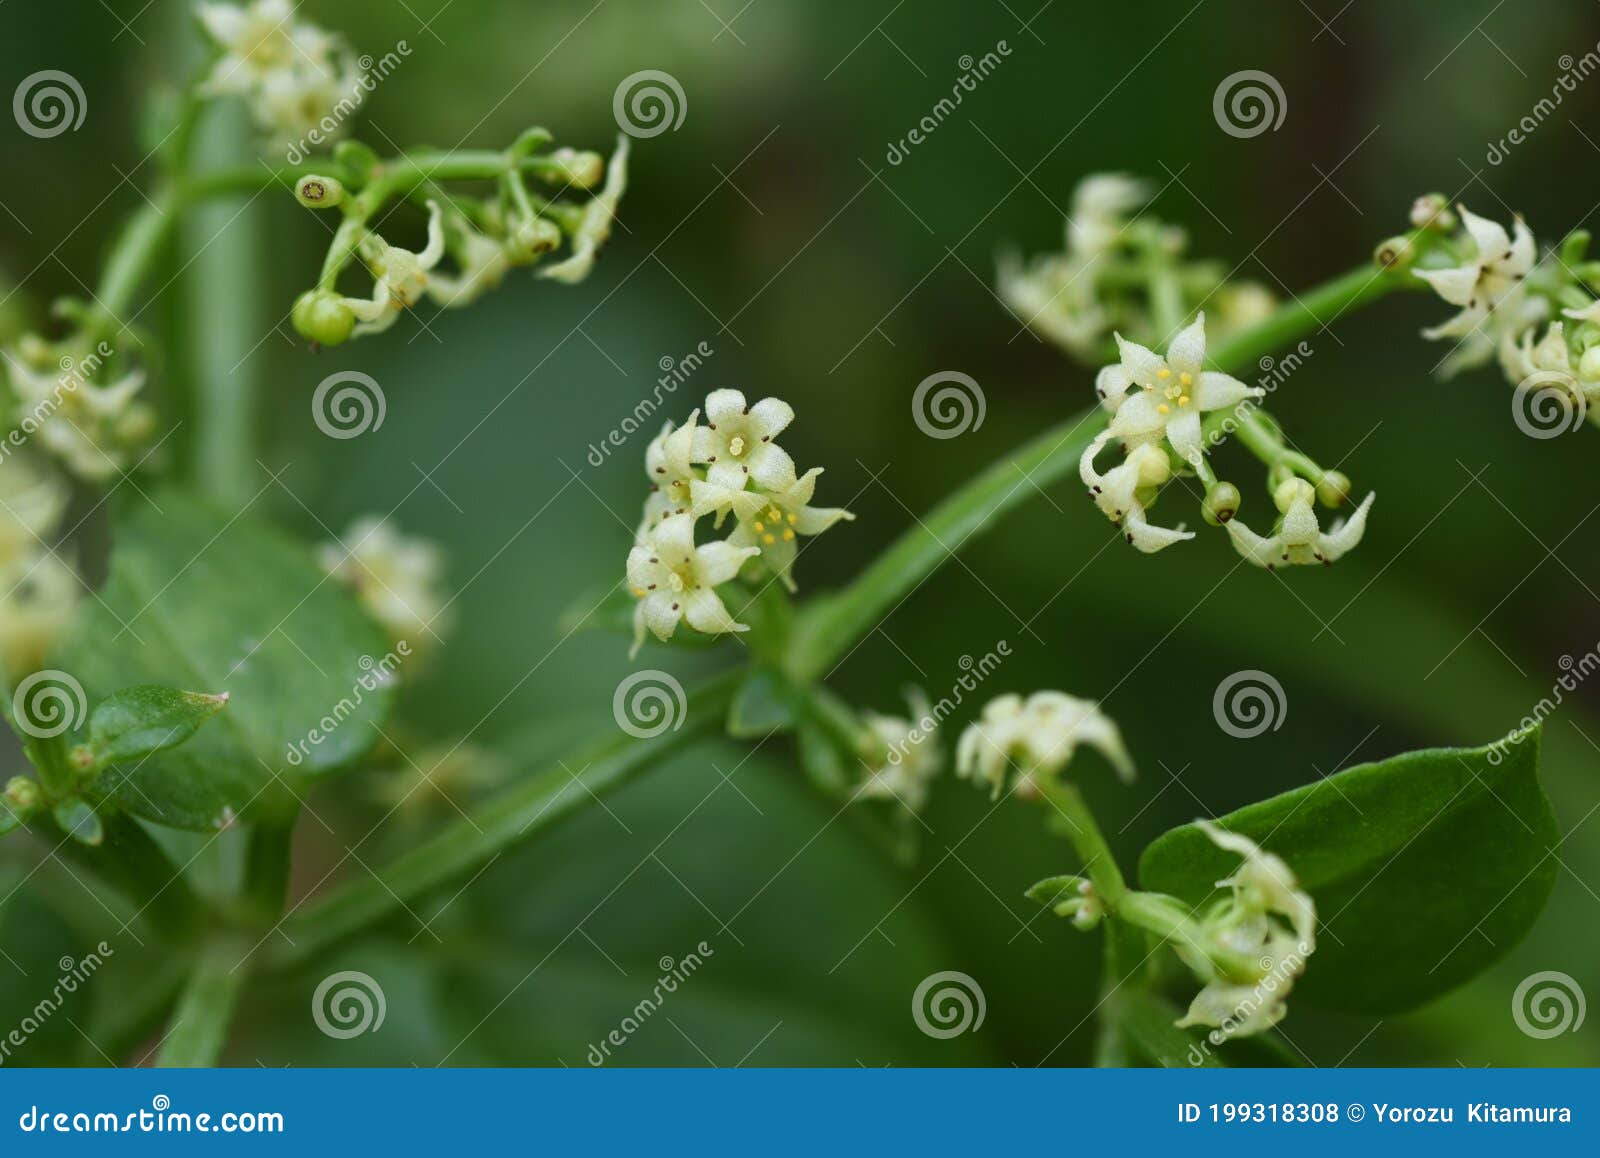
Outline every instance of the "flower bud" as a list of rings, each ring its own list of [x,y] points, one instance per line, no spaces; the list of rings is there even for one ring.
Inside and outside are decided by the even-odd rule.
[[[40,804],[40,794],[38,786],[33,780],[22,776],[15,776],[7,782],[4,802],[18,814],[34,810]]]
[[[1585,352],[1580,359],[1578,367],[1578,378],[1584,382],[1592,382],[1600,380],[1600,346],[1594,346]]]
[[[589,189],[599,184],[604,174],[604,159],[596,152],[575,150],[566,146],[554,151],[549,158],[558,169],[552,176],[557,176],[559,180],[581,189]]]
[[[304,207],[314,209],[323,209],[332,208],[340,204],[343,199],[345,191],[343,184],[336,178],[312,174],[308,174],[300,179],[296,185],[295,194],[297,201]]]
[[[1374,262],[1385,269],[1399,268],[1409,265],[1415,256],[1415,247],[1411,239],[1403,235],[1397,235],[1380,243],[1374,252]]]
[[[1323,474],[1315,489],[1318,500],[1329,508],[1338,507],[1348,500],[1352,487],[1351,479],[1341,471],[1331,470]]]
[[[295,329],[308,340],[329,346],[340,344],[349,339],[354,328],[356,319],[350,307],[332,290],[314,289],[304,293],[295,301],[291,316]]]
[[[1228,522],[1236,515],[1242,500],[1241,494],[1236,486],[1228,482],[1217,482],[1206,494],[1202,507],[1203,516],[1209,525],[1218,525]]]
[[[506,253],[513,264],[529,264],[559,246],[562,236],[560,229],[553,221],[538,216],[525,218],[514,224],[506,240]]]
[[[1314,489],[1309,482],[1297,477],[1292,477],[1276,485],[1274,492],[1274,502],[1281,513],[1287,514],[1292,506],[1297,502],[1310,503],[1315,493]]]
[[[1439,193],[1429,193],[1417,198],[1413,204],[1410,213],[1411,224],[1417,228],[1449,231],[1456,226],[1456,218],[1449,208],[1448,198]]]

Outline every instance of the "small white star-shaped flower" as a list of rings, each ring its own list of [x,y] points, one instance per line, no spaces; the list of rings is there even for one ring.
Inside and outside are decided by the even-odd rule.
[[[1115,335],[1121,355],[1119,363],[1102,368],[1095,385],[1104,404],[1114,412],[1107,431],[1130,445],[1165,439],[1183,459],[1194,464],[1204,452],[1200,422],[1204,413],[1233,406],[1248,398],[1265,396],[1264,389],[1250,387],[1225,373],[1203,370],[1206,341],[1204,312],[1172,339],[1165,359],[1143,346]]]
[[[600,248],[610,237],[620,202],[626,186],[629,139],[619,133],[616,147],[607,165],[605,183],[601,191],[584,205],[579,223],[572,235],[572,253],[564,260],[544,270],[543,276],[571,284],[582,281],[591,271]]]
[[[1020,769],[1016,789],[1021,795],[1033,794],[1035,777],[1053,777],[1070,762],[1079,744],[1088,744],[1102,753],[1124,781],[1131,781],[1135,772],[1117,726],[1093,702],[1054,691],[1039,691],[1024,699],[1016,694],[1006,694],[987,703],[979,719],[965,729],[957,746],[957,772],[963,777],[988,783],[997,798],[1004,787],[1007,770],[1014,764]]]
[[[693,487],[700,482],[692,464],[692,454],[697,434],[697,422],[700,411],[694,410],[682,425],[675,427],[670,420],[665,423],[661,431],[646,448],[646,472],[654,488],[646,503],[643,521],[638,536],[643,537],[667,515],[689,511],[693,502]]]
[[[391,245],[374,232],[365,244],[365,258],[375,280],[371,299],[345,298],[340,299],[360,321],[353,332],[358,336],[384,332],[394,324],[401,310],[415,305],[427,290],[430,272],[444,256],[445,248],[441,209],[437,202],[430,200],[427,242],[422,251],[415,252]]]
[[[789,403],[770,397],[750,405],[741,391],[721,388],[708,395],[705,406],[705,423],[696,437],[694,461],[706,464],[706,481],[713,486],[733,491],[744,490],[747,479],[768,490],[779,489],[795,476],[796,469],[792,459],[773,440],[792,423],[795,414]]]
[[[1130,448],[1122,463],[1101,474],[1095,469],[1094,460],[1112,438],[1108,431],[1100,433],[1080,459],[1080,476],[1094,501],[1113,523],[1119,523],[1128,542],[1144,553],[1153,553],[1182,540],[1193,538],[1193,532],[1156,526],[1147,521],[1147,504],[1153,500],[1154,491],[1172,477],[1166,450],[1154,443],[1143,443]]]
[[[724,541],[695,545],[693,515],[673,514],[662,519],[630,552],[627,561],[627,579],[636,598],[634,655],[642,644],[646,628],[662,641],[670,639],[680,621],[686,621],[691,629],[708,634],[747,631],[747,625],[736,623],[714,588],[734,578],[744,561],[758,553],[758,547],[739,548]]]
[[[1238,553],[1251,563],[1271,570],[1280,565],[1331,564],[1359,544],[1364,532],[1368,512],[1376,496],[1370,493],[1347,520],[1336,524],[1327,533],[1321,530],[1313,505],[1315,490],[1308,481],[1296,478],[1286,481],[1278,487],[1273,499],[1282,515],[1276,531],[1269,537],[1258,535],[1235,516],[1225,524]]]
[[[1520,290],[1522,281],[1533,268],[1537,256],[1535,239],[1521,217],[1514,218],[1514,241],[1501,225],[1478,216],[1459,206],[1461,217],[1475,246],[1475,255],[1460,266],[1436,270],[1416,270],[1417,276],[1428,282],[1444,301],[1463,308],[1442,325],[1423,330],[1425,338],[1466,337]]]
[[[842,520],[852,520],[855,516],[843,508],[816,508],[809,505],[821,468],[814,468],[795,480],[791,464],[789,476],[768,492],[724,492],[720,497],[710,482],[693,484],[696,492],[709,492],[712,504],[723,496],[729,501],[739,521],[727,542],[739,547],[754,546],[761,552],[762,558],[790,591],[796,590],[790,572],[798,549],[797,536],[820,534]],[[696,512],[701,513],[701,505],[697,499]]]

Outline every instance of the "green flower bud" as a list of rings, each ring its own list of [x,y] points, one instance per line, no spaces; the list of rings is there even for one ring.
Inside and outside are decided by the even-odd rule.
[[[512,227],[505,244],[507,256],[513,264],[529,264],[560,245],[562,237],[560,229],[554,222],[542,217],[533,217],[521,220]]]
[[[599,184],[604,175],[605,162],[599,153],[588,151],[580,151],[564,147],[551,154],[550,160],[559,168],[557,172],[550,174],[550,178],[556,183],[564,182],[580,189],[589,189]]]
[[[314,289],[302,294],[295,302],[291,317],[295,329],[308,340],[329,346],[341,344],[351,336],[356,320],[353,312],[337,293],[323,289]]]
[[[1420,229],[1430,229],[1443,232],[1454,229],[1457,223],[1455,215],[1450,211],[1448,198],[1440,193],[1429,193],[1417,198],[1410,211],[1410,220],[1412,225]]]
[[[1210,525],[1218,525],[1228,522],[1237,514],[1242,500],[1241,494],[1236,486],[1228,482],[1219,482],[1207,491],[1202,507],[1202,515]]]
[[[1589,382],[1600,380],[1600,346],[1593,346],[1584,353],[1579,361],[1578,374],[1580,381]]]
[[[295,195],[298,202],[304,207],[314,209],[323,209],[332,208],[340,204],[344,197],[345,190],[343,184],[336,178],[312,174],[308,174],[300,179],[296,186]]]
[[[1374,251],[1374,261],[1381,267],[1386,269],[1401,268],[1410,264],[1415,257],[1415,246],[1411,239],[1403,235],[1397,235],[1380,243]]]
[[[1316,486],[1316,493],[1318,500],[1328,507],[1338,507],[1348,500],[1352,487],[1351,481],[1347,475],[1337,470],[1332,470],[1324,473],[1321,479]]]
[[[10,779],[6,785],[5,803],[19,814],[31,811],[38,807],[41,798],[38,786],[33,780],[22,776],[17,776]]]

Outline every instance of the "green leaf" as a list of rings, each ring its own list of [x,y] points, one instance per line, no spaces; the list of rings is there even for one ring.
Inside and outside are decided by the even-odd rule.
[[[182,691],[160,685],[141,685],[123,689],[104,700],[92,712],[89,723],[89,747],[96,766],[138,759],[176,746],[190,738],[201,725],[224,707],[230,698],[227,692],[217,695]]]
[[[82,844],[93,846],[99,846],[104,838],[104,831],[100,818],[88,803],[77,797],[60,802],[53,808],[53,817],[66,835]]]
[[[794,727],[795,722],[794,691],[781,676],[766,668],[755,668],[742,683],[729,710],[727,725],[729,735],[737,738],[754,739]]]
[[[1337,1009],[1384,1014],[1412,1009],[1462,984],[1505,954],[1527,933],[1548,899],[1560,866],[1551,852],[1560,839],[1555,816],[1537,780],[1540,735],[1536,729],[1483,748],[1423,750],[1356,767],[1223,816],[1220,825],[1248,836],[1285,859],[1318,904],[1318,947],[1295,991],[1295,1000]],[[1197,828],[1187,825],[1162,835],[1143,852],[1139,873],[1144,886],[1198,904],[1214,892],[1214,882],[1232,872],[1239,858],[1216,848]]]
[[[155,498],[161,510],[143,502],[116,526],[109,579],[99,599],[88,606],[55,664],[82,682],[91,702],[104,701],[133,684],[183,685],[229,693],[229,708],[180,747],[116,765],[102,774],[95,788],[136,815],[172,827],[208,829],[250,809],[280,807],[296,786],[350,764],[371,748],[389,708],[393,681],[379,677],[389,643],[344,589],[327,578],[302,546],[252,516],[229,516],[193,498],[166,491]]]

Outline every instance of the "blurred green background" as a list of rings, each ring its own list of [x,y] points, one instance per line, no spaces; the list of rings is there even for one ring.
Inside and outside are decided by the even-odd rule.
[[[1593,221],[1600,147],[1600,80],[1588,79],[1497,166],[1485,154],[1600,37],[1594,5],[1465,3],[1281,2],[1118,5],[952,0],[932,2],[308,0],[302,11],[377,56],[406,40],[412,55],[372,96],[355,134],[382,152],[419,144],[499,147],[533,123],[569,144],[606,148],[617,82],[642,68],[671,72],[688,100],[681,128],[637,145],[620,227],[595,276],[574,291],[520,276],[470,310],[403,320],[388,336],[313,355],[288,330],[288,305],[319,265],[325,226],[281,196],[264,198],[227,228],[268,239],[238,278],[259,288],[261,343],[234,355],[265,382],[265,465],[288,468],[273,513],[314,540],[371,510],[446,545],[459,601],[451,644],[407,694],[408,734],[501,749],[511,770],[610,720],[611,693],[629,669],[626,640],[561,628],[566,607],[619,575],[645,485],[640,437],[596,469],[584,457],[652,388],[660,359],[715,350],[667,410],[679,418],[716,386],[789,399],[800,416],[784,442],[802,466],[826,466],[819,498],[857,512],[800,560],[803,592],[840,585],[962,478],[1089,400],[1090,374],[1024,332],[991,293],[996,251],[1056,249],[1072,185],[1096,169],[1142,173],[1164,187],[1154,212],[1189,228],[1193,247],[1278,290],[1300,289],[1364,261],[1422,191],[1439,190],[1498,220],[1521,211],[1544,244]],[[890,712],[909,683],[939,695],[1001,638],[1014,650],[984,693],[1052,687],[1106,700],[1143,773],[1130,789],[1085,756],[1084,786],[1126,865],[1157,833],[1361,762],[1421,746],[1485,743],[1513,726],[1600,637],[1597,430],[1534,441],[1512,425],[1509,388],[1492,368],[1444,383],[1428,373],[1443,350],[1416,337],[1446,306],[1405,297],[1340,321],[1272,405],[1301,445],[1379,495],[1364,545],[1334,569],[1246,574],[1218,531],[1152,559],[1122,548],[1073,481],[1048,489],[911,596],[836,672],[831,684],[854,705]],[[1032,811],[940,777],[915,866],[891,867],[807,788],[786,741],[695,749],[421,910],[445,909],[429,933],[407,916],[294,978],[252,984],[227,1060],[238,1064],[575,1064],[650,991],[660,962],[709,943],[708,965],[614,1057],[616,1064],[1085,1064],[1093,1043],[1098,944],[1021,897],[1036,878],[1077,867]],[[41,67],[71,71],[89,95],[85,127],[47,142],[10,133],[0,270],[33,310],[92,281],[119,217],[140,202],[139,106],[185,55],[181,4],[0,5],[0,55],[8,85]],[[1559,969],[1600,994],[1600,689],[1581,687],[1547,725],[1545,783],[1566,832],[1561,879],[1540,925],[1490,973],[1424,1011],[1378,1022],[1292,1006],[1283,1031],[1316,1064],[1560,1065],[1600,1063],[1600,1018],[1551,1041],[1525,1037],[1511,1020],[1511,991],[1529,973]],[[301,831],[299,889],[312,888],[382,813],[369,776],[322,788]],[[43,903],[92,904],[48,865],[0,916],[0,946],[48,972],[72,932]],[[312,987],[336,967],[373,974],[389,999],[384,1031],[347,1042],[325,1038],[306,1013]],[[311,422],[310,391],[340,368],[372,373],[389,399],[383,429],[347,443],[323,439]],[[982,1029],[946,1042],[918,1033],[909,1010],[917,982],[947,968],[971,974],[988,998]],[[1217,682],[1245,667],[1273,672],[1288,696],[1283,726],[1252,741],[1230,738],[1211,715]],[[1288,96],[1282,129],[1249,140],[1220,133],[1210,105],[1218,81],[1241,68],[1271,72]],[[911,391],[939,369],[972,374],[989,403],[981,430],[935,442],[911,421]],[[1012,54],[901,165],[885,154],[978,57],[1005,40]],[[455,812],[435,796],[431,816],[392,821],[358,848],[372,866]],[[198,317],[178,281],[144,318],[171,337]],[[134,990],[150,962],[131,948],[104,970],[97,992]],[[640,661],[690,679],[721,661],[647,647]],[[75,1034],[35,1042],[33,1061],[100,1060]],[[1251,463],[1222,454],[1258,518],[1267,501]],[[0,865],[26,874],[40,851],[8,841]]]

